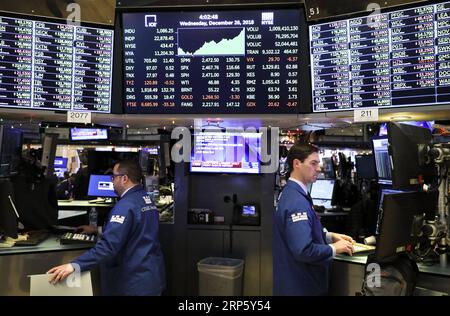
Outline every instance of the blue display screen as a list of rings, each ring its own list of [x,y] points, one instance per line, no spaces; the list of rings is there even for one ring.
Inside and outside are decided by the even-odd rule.
[[[88,191],[88,196],[105,197],[117,197],[117,195],[114,191],[113,182],[112,184],[111,176],[109,175],[90,175]]]

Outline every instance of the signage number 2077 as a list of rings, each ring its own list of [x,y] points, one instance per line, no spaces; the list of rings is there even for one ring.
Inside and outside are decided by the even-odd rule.
[[[87,119],[88,117],[88,113],[84,112],[71,112],[70,114],[70,118],[73,119]]]
[[[67,116],[67,122],[72,123],[91,123],[91,112],[82,112],[72,111],[68,111]]]

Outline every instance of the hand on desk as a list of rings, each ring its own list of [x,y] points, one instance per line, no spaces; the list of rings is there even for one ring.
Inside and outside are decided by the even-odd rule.
[[[70,274],[74,272],[74,267],[69,263],[70,264],[65,264],[58,266],[52,268],[46,272],[48,274],[52,274],[49,279],[49,283],[55,284],[67,278]]]
[[[352,237],[342,234],[335,233],[331,233],[332,241],[333,241],[333,245],[336,251],[336,254],[343,253],[347,253],[348,255],[352,255],[353,253],[353,244],[355,244],[355,242],[352,238]]]

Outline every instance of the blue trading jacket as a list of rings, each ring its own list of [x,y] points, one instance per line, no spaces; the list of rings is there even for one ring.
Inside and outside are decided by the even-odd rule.
[[[288,181],[281,194],[274,217],[273,238],[273,295],[327,295],[328,289],[328,279],[329,269],[333,254],[332,248],[326,244],[324,230],[312,207],[312,201],[308,194],[296,182]]]
[[[101,273],[102,295],[160,295],[165,287],[165,274],[164,261],[158,237],[159,229],[159,215],[156,207],[142,187],[139,185],[132,188],[119,200],[110,213],[103,231],[103,235],[99,242],[94,247],[77,258],[72,262],[79,265],[82,271],[89,270],[99,263]]]

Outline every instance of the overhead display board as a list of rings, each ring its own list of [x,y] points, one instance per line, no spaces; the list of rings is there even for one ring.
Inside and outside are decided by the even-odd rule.
[[[434,4],[386,12],[380,14],[316,24],[309,27],[313,109],[314,112],[349,110],[357,108],[374,107],[386,108],[410,106],[429,106],[450,103],[450,2]]]
[[[122,14],[123,31],[124,92],[125,96],[126,113],[182,113],[186,114],[211,113],[229,114],[254,113],[297,113],[300,96],[299,72],[301,67],[301,51],[307,51],[306,28],[303,11],[299,8],[293,9],[271,9],[243,10],[140,12]],[[300,39],[301,33],[305,40]]]
[[[0,15],[0,107],[4,107],[49,110],[65,110],[88,111],[110,113],[112,75],[113,29],[85,26],[80,26]]]

